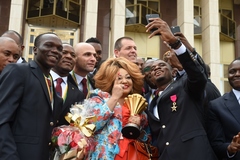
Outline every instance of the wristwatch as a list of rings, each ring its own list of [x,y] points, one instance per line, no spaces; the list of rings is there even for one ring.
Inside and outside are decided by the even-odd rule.
[[[178,37],[176,41],[177,42],[175,42],[171,44],[168,45],[173,49],[178,49],[181,45],[182,43],[180,39]]]

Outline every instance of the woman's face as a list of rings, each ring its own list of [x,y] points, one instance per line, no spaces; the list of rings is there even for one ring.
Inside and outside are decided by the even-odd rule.
[[[125,69],[120,68],[117,74],[117,82],[118,84],[122,84],[123,86],[123,97],[125,97],[129,94],[131,93],[133,86],[132,78],[131,77]]]

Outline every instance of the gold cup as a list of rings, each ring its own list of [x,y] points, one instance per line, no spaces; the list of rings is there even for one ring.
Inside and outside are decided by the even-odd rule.
[[[130,114],[133,116],[141,113],[145,110],[146,110],[148,103],[147,103],[145,98],[139,94],[131,94],[133,95],[128,95],[124,100],[130,111]],[[121,133],[122,131],[123,136],[130,139],[137,139],[140,135],[140,126],[136,125],[138,124],[131,123],[129,123],[123,127]]]

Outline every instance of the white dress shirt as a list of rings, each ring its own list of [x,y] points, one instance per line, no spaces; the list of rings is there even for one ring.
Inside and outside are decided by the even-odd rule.
[[[66,89],[67,85],[67,76],[63,77],[60,76],[55,72],[51,70],[50,69],[50,73],[53,79],[54,86],[55,88],[57,84],[57,80],[58,78],[62,78],[63,80],[63,82],[61,84],[62,89],[62,93],[65,93],[65,91],[67,88]],[[63,97],[63,94],[62,95]]]

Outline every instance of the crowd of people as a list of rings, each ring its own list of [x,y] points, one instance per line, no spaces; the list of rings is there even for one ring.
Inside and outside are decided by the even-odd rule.
[[[34,42],[34,60],[27,62],[22,55],[24,49],[23,40],[20,34],[12,30],[6,31],[0,38],[0,143],[0,159],[7,160],[48,160],[53,159],[55,153],[51,141],[51,135],[54,128],[63,125],[69,125],[65,118],[72,105],[86,101],[94,101],[92,111],[98,120],[94,122],[96,129],[93,135],[95,148],[92,152],[87,152],[82,159],[101,160],[124,160],[140,159],[137,148],[133,142],[139,142],[143,144],[147,144],[145,149],[149,154],[149,159],[154,159],[147,145],[152,145],[157,151],[157,160],[207,160],[240,159],[238,152],[240,147],[240,58],[233,60],[228,69],[228,77],[229,83],[233,89],[228,93],[221,95],[218,89],[210,80],[210,68],[187,40],[185,36],[180,32],[173,34],[165,21],[159,18],[152,18],[150,23],[146,27],[147,32],[155,28],[154,32],[150,32],[149,39],[158,34],[169,49],[164,55],[162,59],[150,59],[145,61],[137,55],[137,47],[132,37],[122,37],[116,40],[114,47],[114,58],[102,59],[102,44],[97,38],[92,37],[84,42],[78,43],[74,46],[63,42],[55,33],[44,33],[37,36]],[[132,94],[142,95],[148,104],[146,109],[138,114],[131,114],[125,99]],[[136,138],[125,137],[121,130],[130,123],[139,127],[140,135]]]

